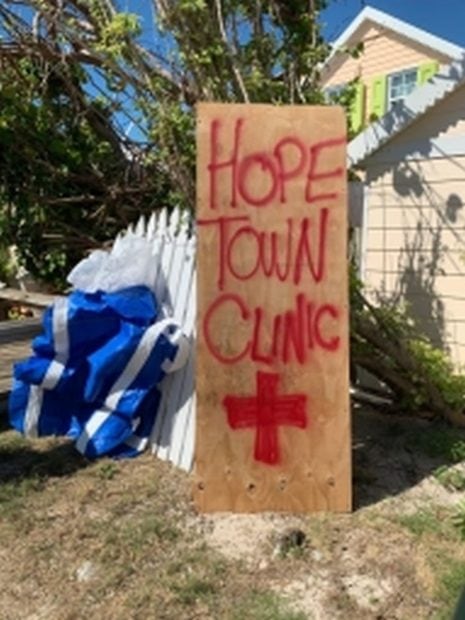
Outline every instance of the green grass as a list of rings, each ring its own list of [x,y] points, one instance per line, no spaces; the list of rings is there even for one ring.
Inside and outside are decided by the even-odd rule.
[[[18,451],[27,448],[29,444],[28,440],[18,433],[11,431],[7,432],[0,433],[0,454],[3,457],[13,454]]]
[[[215,583],[204,578],[193,575],[188,575],[183,579],[171,584],[170,590],[175,594],[175,599],[183,605],[192,605],[203,599],[207,599],[213,595],[217,590]]]
[[[0,483],[0,517],[14,517],[14,513],[23,509],[29,500],[32,493],[40,492],[44,487],[44,480],[37,476],[13,481]]]
[[[452,467],[449,467],[444,465],[436,469],[433,474],[437,481],[445,488],[451,491],[461,491],[465,490],[465,475],[463,472],[456,469]]]
[[[65,440],[50,438],[31,441],[26,439],[14,431],[0,433],[0,482],[37,476],[44,478],[66,476],[73,473],[77,470],[89,465],[89,461],[80,455],[70,443]]]
[[[422,509],[413,514],[403,515],[397,517],[398,522],[407,529],[414,535],[418,537],[424,536],[426,534],[435,534],[439,535],[443,533],[444,523],[433,510]]]
[[[121,561],[126,557],[129,563],[134,556],[150,553],[150,549],[160,545],[165,546],[173,545],[181,536],[180,530],[160,515],[146,513],[140,516],[135,515],[128,518],[123,518],[113,521],[110,528],[105,524],[96,524],[94,532],[94,537],[103,537],[105,550],[102,559],[107,564],[115,561],[115,553]]]
[[[444,564],[444,568],[439,580],[437,595],[439,600],[444,605],[434,620],[451,620],[462,591],[465,586],[465,561],[460,561],[449,557]]]
[[[438,506],[434,507],[424,508],[412,514],[398,516],[394,519],[412,534],[419,539],[429,537],[432,546],[450,544],[450,542],[458,542],[461,537],[465,537],[465,511],[463,507],[452,513],[451,509]]]
[[[118,465],[112,461],[105,461],[100,463],[98,467],[95,471],[96,475],[103,480],[112,480],[116,476],[119,471]]]
[[[32,494],[42,491],[50,478],[67,476],[88,465],[88,461],[78,454],[72,446],[68,443],[52,439],[36,442],[29,441],[14,431],[0,432],[0,515],[10,515],[21,510],[30,499]]]
[[[451,520],[461,539],[465,541],[465,501],[463,501],[458,504],[452,516]]]
[[[237,607],[229,618],[232,620],[308,620],[308,616],[304,613],[292,611],[286,601],[274,593],[263,591],[253,591],[239,601]]]

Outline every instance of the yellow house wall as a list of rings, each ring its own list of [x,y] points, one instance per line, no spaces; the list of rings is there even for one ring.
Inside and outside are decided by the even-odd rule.
[[[372,156],[366,163],[366,179],[368,190],[364,261],[364,280],[374,295],[380,294],[391,299],[406,301],[421,326],[436,343],[445,347],[458,365],[465,364],[465,86],[436,107]],[[440,138],[443,144],[453,144],[457,154],[447,155],[431,149],[432,142]]]

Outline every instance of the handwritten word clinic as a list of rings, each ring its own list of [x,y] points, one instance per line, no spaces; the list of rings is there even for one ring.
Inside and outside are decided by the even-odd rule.
[[[299,293],[295,299],[294,307],[282,313],[272,315],[260,306],[251,308],[239,294],[225,293],[217,297],[209,307],[203,319],[203,334],[209,351],[221,364],[234,364],[246,358],[272,366],[277,360],[286,364],[294,360],[301,365],[307,364],[312,350],[318,348],[333,352],[340,348],[340,338],[337,334],[337,322],[340,316],[338,309],[332,304],[318,304],[308,299],[305,294]],[[234,325],[245,325],[247,334],[236,338],[237,351],[227,354],[222,350],[215,336],[215,326],[221,323],[221,313],[234,311]]]
[[[246,358],[272,366],[275,362],[307,364],[311,351],[318,348],[331,352],[339,350],[338,322],[341,316],[340,308],[330,303],[315,303],[303,293],[296,294],[292,309],[273,315],[259,305],[251,304],[238,294],[226,292],[237,282],[266,278],[279,282],[290,282],[297,286],[323,283],[327,276],[328,237],[332,203],[338,198],[336,179],[346,175],[342,167],[328,167],[327,162],[332,151],[339,151],[345,143],[344,136],[307,144],[297,136],[285,135],[268,149],[242,155],[242,147],[246,121],[238,118],[230,127],[229,135],[220,120],[213,120],[210,125],[210,156],[207,168],[209,193],[207,203],[216,216],[198,220],[198,224],[213,231],[217,240],[217,271],[215,275],[218,294],[210,303],[203,318],[202,331],[209,353],[222,364],[235,364]],[[287,205],[279,230],[258,230],[247,215],[217,214],[225,209],[264,208],[271,206]],[[232,316],[244,328],[233,352],[222,350],[217,331],[222,320]],[[287,204],[293,182],[302,194],[299,202],[313,205],[306,217],[292,216],[292,204]],[[221,141],[229,138],[229,154]],[[293,191],[293,202],[297,194]]]
[[[306,145],[298,136],[284,136],[268,151],[258,151],[241,157],[241,145],[245,120],[238,118],[234,127],[232,152],[229,159],[220,159],[222,148],[220,141],[221,120],[214,120],[211,125],[210,138],[211,161],[208,166],[209,176],[209,209],[218,209],[218,186],[223,180],[222,175],[229,172],[231,191],[229,203],[231,208],[237,207],[239,197],[247,206],[265,207],[279,201],[282,205],[287,203],[287,186],[304,175],[305,179],[303,198],[308,204],[335,199],[338,192],[314,193],[314,184],[329,179],[342,177],[346,172],[342,166],[331,169],[321,168],[321,158],[332,150],[336,150],[345,143],[345,136],[320,141]],[[256,193],[257,181],[257,174],[260,174],[265,182],[265,189],[261,195]]]

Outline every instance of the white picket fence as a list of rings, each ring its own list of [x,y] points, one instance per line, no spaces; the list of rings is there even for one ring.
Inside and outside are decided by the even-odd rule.
[[[165,377],[161,385],[162,391],[162,399],[150,442],[153,453],[163,460],[168,460],[181,469],[188,471],[192,468],[193,462],[195,434],[195,329],[196,307],[196,277],[195,264],[196,242],[195,234],[191,234],[189,219],[186,213],[176,210],[169,215],[167,210],[162,210],[147,221],[142,217],[135,226],[131,227],[124,233],[144,237],[150,240],[153,248],[154,266],[156,273],[155,292],[158,302],[167,307],[191,341],[191,349],[187,364],[180,370]]]

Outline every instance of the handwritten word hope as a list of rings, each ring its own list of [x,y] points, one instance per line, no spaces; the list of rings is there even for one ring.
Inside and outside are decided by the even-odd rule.
[[[333,191],[317,192],[314,187],[315,183],[345,175],[343,167],[325,169],[321,162],[324,156],[332,149],[339,149],[345,142],[345,137],[330,139],[307,144],[297,136],[287,135],[278,140],[269,150],[250,153],[246,155],[241,154],[244,119],[237,119],[234,125],[232,141],[232,152],[228,159],[221,159],[222,146],[220,142],[220,134],[222,126],[221,120],[213,120],[210,129],[210,152],[211,158],[208,168],[210,179],[209,206],[213,211],[218,207],[218,189],[224,182],[224,174],[229,173],[231,190],[229,204],[233,208],[237,207],[239,198],[248,206],[257,207],[265,207],[275,203],[287,204],[287,190],[290,183],[305,180],[302,199],[309,204],[321,201],[336,199],[338,193]],[[260,174],[261,184],[256,183]]]

